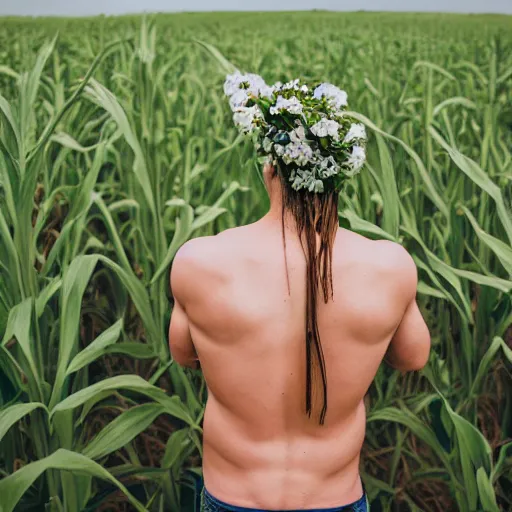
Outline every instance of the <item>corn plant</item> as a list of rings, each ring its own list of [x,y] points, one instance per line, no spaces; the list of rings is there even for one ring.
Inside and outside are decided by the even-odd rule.
[[[100,464],[108,454],[127,444],[159,415],[166,414],[179,419],[196,431],[201,430],[177,395],[170,398],[165,392],[136,375],[121,375],[90,385],[87,366],[104,354],[111,353],[155,357],[151,347],[130,342],[116,343],[123,336],[123,306],[119,303],[113,323],[83,350],[78,346],[82,299],[97,267],[110,271],[131,296],[136,307],[148,322],[145,326],[148,335],[157,338],[159,333],[149,311],[149,298],[143,285],[112,260],[101,254],[87,254],[88,245],[83,243],[87,220],[96,195],[94,188],[111,138],[101,136],[91,160],[87,159],[78,183],[52,187],[51,162],[54,129],[77,100],[102,58],[114,50],[116,45],[109,45],[92,66],[73,94],[49,120],[42,131],[34,125],[36,100],[43,70],[54,46],[54,41],[42,48],[32,71],[18,76],[18,102],[9,102],[0,96],[2,127],[0,167],[4,206],[0,212],[2,305],[9,314],[0,349],[0,371],[13,390],[12,396],[2,396],[0,415],[0,437],[5,468],[0,490],[2,510],[12,511],[22,497],[26,506],[40,507],[46,504],[51,510],[82,511],[92,496],[92,477],[100,478],[122,490],[137,510],[147,510],[112,473]],[[126,410],[88,443],[80,433],[87,414],[98,401],[121,390],[145,397],[144,402]],[[58,200],[69,207],[58,238],[47,253],[41,253],[41,236]],[[39,182],[45,185],[45,198],[34,208],[34,197]],[[23,461],[23,467],[14,472],[17,459]],[[134,469],[130,467],[117,472],[118,477]],[[40,483],[35,491],[27,492],[36,480]],[[163,467],[159,475],[167,478]],[[45,480],[37,480],[44,472]]]

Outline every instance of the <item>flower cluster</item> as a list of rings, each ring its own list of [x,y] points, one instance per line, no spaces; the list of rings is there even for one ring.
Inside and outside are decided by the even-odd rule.
[[[224,89],[233,113],[233,121],[242,133],[252,134],[255,138],[258,151],[278,164],[294,190],[304,189],[315,194],[331,190],[339,190],[345,181],[360,171],[365,161],[366,130],[363,124],[353,122],[346,112],[348,94],[332,84],[324,83],[312,88],[296,79],[284,84],[278,82],[271,86],[267,85],[261,76],[249,73],[245,75],[237,71],[226,78]]]

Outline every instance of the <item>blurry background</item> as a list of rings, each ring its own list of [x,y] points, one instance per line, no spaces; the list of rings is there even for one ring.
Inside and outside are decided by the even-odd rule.
[[[390,0],[386,2],[379,0],[361,0],[355,4],[347,0],[281,0],[278,5],[270,0],[263,0],[256,2],[229,0],[192,0],[184,4],[176,1],[156,0],[149,0],[142,2],[135,0],[111,0],[107,2],[99,0],[94,0],[84,3],[71,3],[64,0],[53,0],[42,2],[35,0],[1,0],[0,5],[0,13],[10,15],[42,16],[46,15],[59,16],[76,16],[106,14],[123,14],[147,12],[212,11],[293,11],[318,9],[336,11],[353,11],[357,10],[380,11],[483,13],[512,14],[512,4],[507,0],[492,0],[485,2],[480,2],[476,0],[433,0],[429,2],[422,0]]]
[[[512,325],[512,17],[503,14],[467,15],[432,13],[301,11],[149,14],[118,17],[0,18],[0,502],[4,511],[192,511],[201,482],[201,425],[206,393],[201,371],[184,371],[170,360],[167,332],[172,304],[168,283],[170,265],[177,249],[188,239],[254,221],[269,208],[251,144],[237,136],[223,92],[222,54],[243,71],[260,73],[269,83],[301,76],[313,84],[327,80],[348,91],[349,107],[358,112],[370,135],[367,167],[340,197],[340,224],[369,237],[399,241],[413,254],[419,273],[418,300],[432,332],[433,348],[429,364],[422,372],[404,376],[382,365],[367,398],[369,414],[362,470],[373,511],[507,511],[512,509],[512,393],[511,389]],[[184,8],[166,3],[112,2],[3,2],[0,14],[75,16]],[[329,3],[315,8],[512,13],[511,2],[393,2]],[[312,2],[267,3],[251,9],[311,9]],[[187,10],[244,8],[228,1],[207,5],[198,1],[186,4]]]

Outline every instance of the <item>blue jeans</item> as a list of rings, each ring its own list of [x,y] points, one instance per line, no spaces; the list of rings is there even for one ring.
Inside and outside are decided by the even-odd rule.
[[[222,502],[209,493],[203,485],[200,495],[200,512],[278,512],[261,509],[241,507]],[[343,506],[331,508],[299,509],[301,510],[283,510],[279,512],[369,512],[369,504],[366,492],[363,483],[363,494],[361,498],[355,502]]]

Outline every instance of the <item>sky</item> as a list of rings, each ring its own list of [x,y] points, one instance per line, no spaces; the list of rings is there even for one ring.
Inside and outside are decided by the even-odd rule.
[[[365,10],[380,11],[422,11],[427,12],[498,13],[512,14],[512,0],[347,0],[268,0],[106,0],[0,0],[0,15],[21,15],[38,16],[42,15],[73,16],[84,16],[102,14],[106,15],[148,12],[199,11],[229,11],[306,10],[316,8],[343,11]]]

